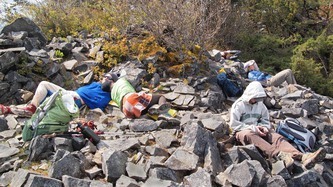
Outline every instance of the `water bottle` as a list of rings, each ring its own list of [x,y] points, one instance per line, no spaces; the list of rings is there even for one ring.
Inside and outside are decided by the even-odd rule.
[[[100,139],[98,135],[94,133],[94,131],[90,128],[87,126],[82,126],[82,124],[80,123],[78,123],[78,126],[81,130],[81,132],[85,138],[87,138],[95,145],[100,142]]]

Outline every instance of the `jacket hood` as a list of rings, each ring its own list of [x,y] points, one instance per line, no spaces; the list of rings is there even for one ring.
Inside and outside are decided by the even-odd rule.
[[[259,98],[266,97],[266,95],[265,91],[260,82],[257,81],[253,81],[247,86],[242,96],[241,95],[242,100],[249,102],[252,98]]]

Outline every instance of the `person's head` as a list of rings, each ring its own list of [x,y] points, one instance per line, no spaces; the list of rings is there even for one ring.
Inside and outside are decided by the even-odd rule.
[[[260,97],[256,98],[251,98],[249,101],[250,104],[254,104],[259,102],[263,102],[266,97]]]
[[[103,75],[102,86],[102,90],[107,92],[111,92],[112,84],[118,80],[118,76],[116,74],[108,72],[109,73],[107,73]]]
[[[247,72],[255,70],[259,70],[259,69],[255,61],[256,60],[250,60],[246,62],[245,61],[244,68],[246,72]]]
[[[254,64],[250,65],[249,64],[247,71],[251,71],[255,70],[255,68]]]
[[[243,100],[244,100],[250,103],[250,104],[254,104],[264,100],[267,96],[265,91],[260,82],[256,81],[253,81],[247,86],[242,96]]]

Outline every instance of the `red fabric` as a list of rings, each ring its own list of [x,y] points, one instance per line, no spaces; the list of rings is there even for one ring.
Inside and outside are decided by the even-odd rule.
[[[0,103],[0,106],[1,114],[5,114],[3,115],[11,113],[11,109],[7,106],[1,105]]]
[[[130,93],[126,95],[123,99],[123,113],[124,113],[126,117],[131,118],[140,117],[143,110],[147,108],[147,107],[151,101],[152,98],[152,94],[147,94],[143,92],[138,92],[140,93]]]

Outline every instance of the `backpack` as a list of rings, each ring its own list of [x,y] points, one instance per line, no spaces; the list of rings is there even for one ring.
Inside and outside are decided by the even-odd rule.
[[[223,72],[217,75],[217,82],[218,84],[222,89],[226,96],[231,97],[237,97],[242,95],[242,88],[235,83],[228,79],[227,74]]]
[[[24,127],[22,131],[22,139],[25,141],[29,141],[38,135],[49,134],[56,132],[68,132],[68,123],[74,118],[79,116],[79,110],[72,97],[68,95],[64,95],[60,89],[59,91],[55,92],[49,97],[45,99],[37,109],[30,119],[25,122]]]
[[[297,145],[298,149],[303,153],[310,152],[313,150],[316,140],[316,138],[314,134],[309,130],[302,126],[298,120],[293,118],[286,118],[286,119],[279,122],[277,127],[276,132],[280,134]]]

